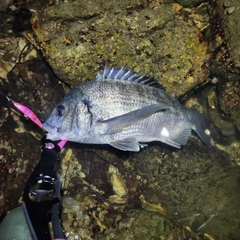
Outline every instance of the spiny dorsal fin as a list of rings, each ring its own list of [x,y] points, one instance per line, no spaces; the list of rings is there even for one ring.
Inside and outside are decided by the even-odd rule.
[[[97,73],[97,77],[96,75],[97,80],[123,80],[141,84],[144,84],[153,87],[160,88],[165,90],[165,88],[157,82],[154,78],[143,75],[139,76],[138,73],[134,72],[133,69],[127,70],[123,69],[126,67],[124,66],[120,69],[115,69],[114,67],[110,68],[107,67],[109,66],[105,66],[103,73]]]

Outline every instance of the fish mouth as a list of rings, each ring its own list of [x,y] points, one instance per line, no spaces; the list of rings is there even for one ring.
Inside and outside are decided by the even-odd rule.
[[[47,139],[49,139],[53,141],[55,141],[63,139],[63,137],[61,133],[60,132],[60,128],[54,127],[48,124],[49,123],[44,123],[43,125],[43,129],[47,131],[49,133],[45,134],[47,135]]]
[[[48,132],[48,133],[53,134],[59,132],[59,128],[55,127],[52,126],[45,122],[42,127],[42,128]]]

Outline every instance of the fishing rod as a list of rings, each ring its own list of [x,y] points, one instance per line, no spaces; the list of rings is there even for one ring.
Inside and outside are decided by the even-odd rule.
[[[56,166],[60,152],[67,141],[63,139],[58,143],[47,139],[45,134],[41,142],[42,148],[42,152],[40,160],[32,173],[26,183],[23,194],[23,201],[22,205],[8,212],[8,213],[0,224],[0,237],[2,240],[15,239],[20,237],[21,239],[44,240],[51,240],[51,235],[48,226],[48,222],[52,221],[52,227],[53,235],[55,240],[66,240],[64,231],[61,225],[61,221],[59,217],[59,205],[61,201],[61,185],[60,176],[56,170]],[[32,110],[20,103],[16,102],[0,91],[0,94],[4,96],[10,102],[22,113],[39,127],[43,129],[43,124]]]

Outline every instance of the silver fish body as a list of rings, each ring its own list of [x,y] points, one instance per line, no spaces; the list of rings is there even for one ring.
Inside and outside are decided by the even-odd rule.
[[[69,141],[92,144],[109,144],[119,149],[127,151],[139,151],[141,147],[146,146],[146,142],[159,141],[178,148],[185,144],[192,130],[193,129],[204,142],[208,144],[210,143],[207,118],[202,114],[182,106],[177,100],[169,95],[154,79],[143,76],[139,76],[131,70],[127,71],[123,68],[117,69],[105,67],[103,74],[98,73],[96,79],[79,84],[72,88],[68,94],[63,99],[54,109],[45,123],[44,122],[43,128],[48,131],[47,138],[54,140],[64,139]]]

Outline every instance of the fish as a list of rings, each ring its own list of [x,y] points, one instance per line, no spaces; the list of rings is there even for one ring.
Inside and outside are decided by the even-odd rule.
[[[47,138],[54,141],[59,140],[64,140],[86,144],[108,144],[120,150],[138,152],[141,148],[146,147],[148,142],[159,141],[176,148],[180,148],[185,145],[192,131],[193,130],[200,139],[207,144],[210,145],[209,119],[206,115],[181,105],[178,100],[166,92],[165,88],[152,77],[145,76],[133,71],[133,69],[125,70],[125,66],[118,68],[105,66],[102,73],[98,72],[95,80],[90,80],[80,83],[73,87],[53,110],[43,125],[43,129],[47,131]]]

